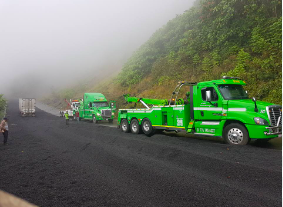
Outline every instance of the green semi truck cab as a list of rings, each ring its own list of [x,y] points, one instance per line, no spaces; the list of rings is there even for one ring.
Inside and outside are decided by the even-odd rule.
[[[148,99],[132,97],[125,95],[125,99],[129,102],[141,102],[146,108],[136,109],[120,109],[118,115],[118,125],[123,132],[142,133],[151,136],[156,130],[177,131],[175,132],[185,131],[192,134],[204,136],[209,136],[222,137],[228,144],[244,145],[248,143],[250,139],[258,139],[268,141],[269,139],[278,137],[282,132],[282,106],[257,100],[254,98],[249,98],[247,93],[243,88],[246,84],[244,81],[234,77],[224,77],[221,79],[197,83],[179,82],[170,99]],[[178,95],[182,86],[190,86],[190,90],[186,93],[187,97],[178,99]]]
[[[85,93],[83,99],[80,104],[79,111],[79,115],[80,119],[83,119],[90,120],[94,123],[99,123],[97,122],[105,120],[111,122],[112,124],[114,117],[114,113],[116,109],[116,102],[114,101],[110,101],[108,102],[104,95],[100,93]]]

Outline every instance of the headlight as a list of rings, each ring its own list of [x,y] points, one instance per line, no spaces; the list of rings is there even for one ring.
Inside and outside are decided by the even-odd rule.
[[[269,125],[269,123],[264,119],[257,117],[255,117],[254,120],[257,125]]]
[[[101,114],[99,113],[97,113],[97,116],[101,116]]]
[[[114,112],[112,112],[113,117],[114,116]]]

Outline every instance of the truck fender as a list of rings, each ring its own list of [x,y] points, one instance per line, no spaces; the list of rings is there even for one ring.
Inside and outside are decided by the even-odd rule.
[[[129,123],[132,123],[130,122],[134,119],[138,120],[140,126],[142,122],[142,119],[139,119],[135,117],[132,117]]]
[[[226,120],[226,122],[224,124],[222,132],[222,138],[223,136],[224,130],[226,126],[232,123],[236,123],[240,124],[244,127],[245,127],[248,132],[249,134],[249,132],[245,124],[242,122],[238,120]]]

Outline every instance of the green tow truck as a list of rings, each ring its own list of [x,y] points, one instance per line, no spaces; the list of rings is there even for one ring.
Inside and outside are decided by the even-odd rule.
[[[84,98],[81,102],[80,100],[79,115],[80,119],[83,119],[90,120],[94,123],[98,123],[98,121],[102,121],[105,120],[109,122],[110,123],[112,123],[114,118],[114,113],[116,109],[116,103],[115,101],[111,101],[107,102],[107,100],[103,94],[99,93],[86,93],[84,94]]]
[[[128,95],[124,95],[127,102],[141,103],[147,108],[137,109],[120,109],[118,115],[118,125],[124,133],[132,132],[136,134],[142,132],[150,137],[157,130],[175,131],[177,132],[184,131],[195,135],[221,137],[225,140],[226,143],[238,145],[246,145],[250,139],[256,139],[266,141],[279,136],[282,132],[282,106],[257,100],[254,98],[250,99],[243,87],[247,84],[238,78],[224,76],[222,79],[196,83],[179,82],[172,94],[171,99],[152,99],[132,97]],[[184,86],[190,86],[190,91],[186,93],[186,99],[178,98],[179,90]]]

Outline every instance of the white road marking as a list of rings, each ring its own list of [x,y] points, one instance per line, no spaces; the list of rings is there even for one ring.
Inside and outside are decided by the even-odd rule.
[[[113,128],[117,128],[117,124],[116,126],[114,125],[107,125],[99,124],[96,126],[104,126]]]

